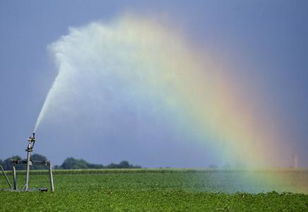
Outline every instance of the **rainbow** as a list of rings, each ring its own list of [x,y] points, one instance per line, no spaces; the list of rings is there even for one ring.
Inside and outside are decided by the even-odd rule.
[[[225,64],[215,64],[207,54],[183,38],[179,32],[175,30],[171,26],[152,19],[125,15],[117,20],[107,24],[96,22],[83,27],[70,29],[70,33],[54,43],[49,47],[54,55],[59,69],[58,75],[48,95],[35,128],[37,129],[48,110],[52,107],[52,99],[60,97],[57,93],[62,85],[66,83],[73,73],[80,69],[81,60],[90,66],[99,67],[113,67],[101,70],[91,69],[86,72],[92,72],[99,76],[115,76],[128,87],[130,92],[129,97],[134,102],[144,102],[148,101],[155,106],[157,113],[162,113],[168,118],[170,127],[180,131],[185,130],[191,141],[212,146],[219,156],[229,161],[241,162],[245,167],[256,168],[270,168],[278,166],[288,151],[288,147],[284,146],[278,132],[269,131],[257,111],[254,112],[252,102],[245,101],[246,97],[238,93],[238,89],[241,85],[234,83],[228,76],[232,69]],[[80,61],[75,65],[69,61]],[[278,176],[270,179],[277,180]]]

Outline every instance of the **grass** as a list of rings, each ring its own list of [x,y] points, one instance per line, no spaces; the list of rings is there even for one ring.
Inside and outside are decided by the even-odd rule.
[[[244,173],[237,171],[225,171],[205,170],[199,171],[187,169],[141,169],[137,170],[92,170],[56,171],[55,175],[56,193],[24,192],[0,192],[0,211],[37,211],[308,211],[308,195],[291,193],[280,193],[274,192],[254,194],[248,193],[234,193],[235,191],[243,189],[253,189],[251,188],[241,188],[242,177],[238,177]],[[46,172],[36,171],[31,177],[31,186],[35,187],[44,186],[48,186],[48,177]],[[0,187],[5,187],[4,180],[0,178]],[[307,177],[306,172],[301,172],[304,177]],[[20,185],[23,179],[19,177]]]

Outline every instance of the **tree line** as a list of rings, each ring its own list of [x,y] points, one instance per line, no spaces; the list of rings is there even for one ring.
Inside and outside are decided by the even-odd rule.
[[[67,157],[61,165],[56,165],[55,164],[54,169],[100,169],[121,168],[141,168],[141,166],[131,164],[127,161],[122,161],[119,163],[112,163],[107,165],[97,164],[90,163],[83,159],[78,159],[71,157]],[[22,160],[21,156],[16,155],[3,160],[0,159],[0,165],[6,170],[11,170],[12,168],[12,160]],[[38,154],[33,154],[31,158],[32,161],[47,161],[47,159],[45,156]],[[35,165],[30,168],[33,169],[47,169],[47,167],[43,165]],[[25,169],[25,165],[18,164],[16,167],[17,170]]]

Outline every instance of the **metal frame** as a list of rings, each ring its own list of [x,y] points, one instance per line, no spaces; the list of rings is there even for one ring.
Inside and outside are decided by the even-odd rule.
[[[13,186],[10,182],[2,166],[0,164],[0,166],[2,173],[6,180],[9,186],[11,191],[26,191],[35,190],[35,189],[29,189],[30,171],[30,167],[35,164],[40,165],[44,165],[48,167],[49,173],[50,188],[51,192],[55,192],[54,182],[53,178],[52,165],[50,161],[32,161],[31,158],[31,154],[33,151],[34,145],[36,140],[35,135],[33,132],[32,136],[29,137],[28,142],[29,142],[26,149],[27,155],[27,159],[25,160],[12,160],[12,165],[13,165],[12,169],[13,181]],[[26,176],[25,183],[24,187],[20,190],[18,190],[17,184],[17,180],[16,165],[18,164],[22,164],[26,165]],[[40,189],[36,189],[37,190],[42,191],[46,191],[49,189],[45,188],[38,188]]]

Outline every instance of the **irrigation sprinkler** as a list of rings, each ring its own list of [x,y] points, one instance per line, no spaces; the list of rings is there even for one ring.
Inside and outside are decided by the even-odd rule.
[[[52,165],[50,161],[34,161],[31,159],[31,155],[36,141],[35,133],[33,131],[32,136],[31,135],[28,139],[28,143],[27,147],[25,151],[27,152],[27,156],[26,160],[12,160],[12,168],[13,182],[13,186],[10,182],[9,179],[6,174],[6,173],[1,165],[0,166],[1,172],[2,170],[2,175],[5,177],[6,181],[9,186],[8,190],[13,191],[37,191],[35,190],[42,191],[48,191],[48,188],[34,188],[30,189],[29,187],[30,175],[31,166],[34,165],[43,165],[48,167],[50,188],[51,192],[54,192],[55,188],[54,187],[53,174],[52,169]],[[25,183],[22,189],[18,189],[17,184],[17,178],[16,165],[19,165],[17,164],[26,165],[26,172]]]

